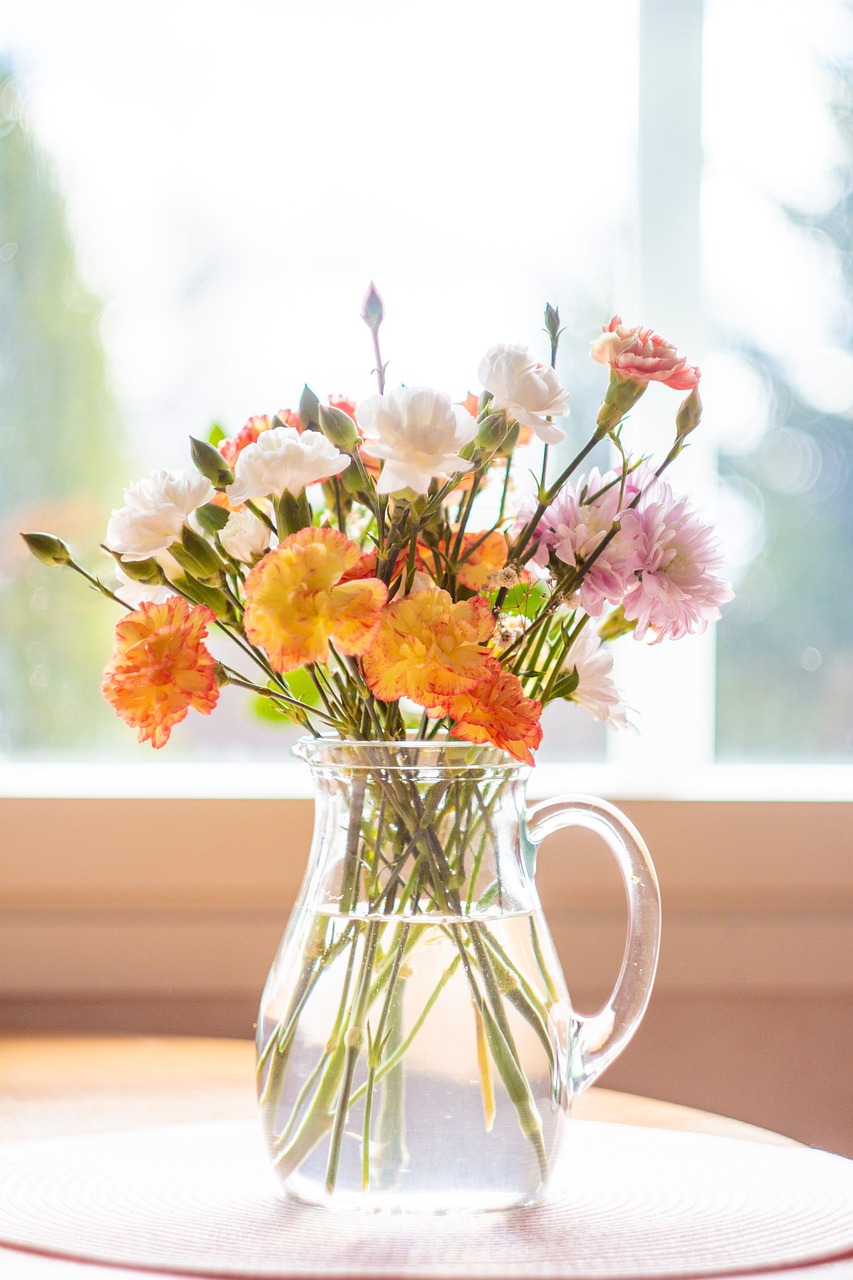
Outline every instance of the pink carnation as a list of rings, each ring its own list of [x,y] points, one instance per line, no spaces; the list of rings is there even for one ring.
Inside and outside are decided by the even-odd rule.
[[[576,488],[567,487],[544,512],[534,536],[538,543],[536,561],[546,564],[551,553],[565,565],[578,566],[593,554],[619,517],[620,484],[618,473],[611,472],[602,476],[595,468],[587,479],[581,477]],[[619,604],[630,584],[633,549],[632,542],[621,527],[587,572],[579,589],[581,604],[590,616],[600,616],[606,603]],[[627,479],[622,503],[623,509],[638,493],[637,473]]]
[[[732,598],[730,586],[714,572],[721,567],[721,557],[710,526],[700,522],[684,497],[676,498],[667,484],[656,486],[654,500],[644,499],[638,509],[625,512],[621,520],[622,533],[632,543],[632,558],[628,566],[634,579],[623,599],[625,618],[636,623],[634,637],[641,641],[650,628],[656,633],[655,643],[665,638],[677,639],[685,635],[705,631],[708,622],[720,617],[719,606]]]
[[[621,317],[614,316],[609,325],[603,328],[602,335],[592,342],[590,355],[600,363],[608,365],[619,375],[634,382],[644,384],[654,380],[677,390],[692,390],[697,387],[701,372],[679,355],[675,347],[650,329],[639,327],[627,328],[622,325]]]

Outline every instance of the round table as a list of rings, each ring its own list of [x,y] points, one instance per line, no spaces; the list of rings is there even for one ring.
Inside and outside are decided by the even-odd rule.
[[[246,1120],[254,1115],[253,1045],[244,1041],[165,1037],[121,1037],[0,1035],[0,1142],[143,1129],[161,1125]],[[593,1087],[576,1100],[572,1114],[581,1121],[591,1120],[720,1136],[782,1146],[798,1146],[788,1138],[724,1117],[653,1099]],[[103,1280],[138,1277],[142,1272],[100,1264],[96,1265],[0,1247],[0,1275],[9,1280]],[[798,1268],[793,1273],[802,1280],[853,1280],[852,1259]],[[792,1271],[763,1273],[789,1277]]]

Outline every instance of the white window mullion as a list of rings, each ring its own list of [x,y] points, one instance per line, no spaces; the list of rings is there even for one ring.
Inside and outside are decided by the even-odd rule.
[[[646,323],[672,341],[692,362],[701,363],[704,333],[701,300],[700,188],[702,168],[701,116],[703,0],[642,0],[640,11],[638,135],[638,224],[636,313],[625,321]],[[608,760],[622,766],[639,769],[696,768],[712,763],[714,744],[714,639],[712,633],[652,647],[625,639],[615,646],[616,677],[628,703],[638,711],[639,736],[616,731],[608,735]],[[652,451],[659,457],[671,445],[678,394],[653,385],[632,414],[625,434],[633,452]],[[694,494],[699,507],[714,475],[714,452],[707,430],[698,432],[671,472],[676,489]]]

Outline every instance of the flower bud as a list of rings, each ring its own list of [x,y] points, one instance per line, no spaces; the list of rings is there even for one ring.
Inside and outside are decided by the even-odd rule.
[[[694,388],[684,400],[677,411],[675,422],[676,422],[677,440],[681,441],[697,427],[701,419],[703,406],[698,392],[698,388]]]
[[[276,518],[279,540],[311,525],[312,521],[312,513],[304,489],[297,498],[289,490],[285,489],[276,503]]]
[[[320,404],[317,396],[306,384],[303,388],[299,403],[298,414],[302,430],[320,430]]]
[[[321,429],[331,444],[346,452],[351,452],[358,446],[358,433],[355,424],[350,416],[342,410],[331,406],[319,405],[319,419]]]
[[[223,457],[216,448],[206,442],[190,437],[192,458],[196,468],[217,490],[223,490],[234,481],[234,474]]]
[[[239,619],[233,603],[220,588],[203,583],[190,574],[173,579],[173,585],[183,595],[195,603],[202,604],[210,608],[218,620],[233,626],[239,626]]]
[[[364,505],[369,507],[374,498],[366,490],[364,478],[362,471],[354,461],[339,477],[345,492]]]
[[[491,414],[480,422],[475,440],[476,446],[488,452],[492,452],[500,447],[507,433],[508,425],[505,413],[500,412],[495,414]]]
[[[553,307],[547,303],[544,316],[545,324],[545,330],[549,337],[551,345],[552,352],[556,352],[561,332],[559,312],[558,308]]]
[[[159,563],[153,558],[137,561],[124,561],[120,553],[101,543],[103,549],[112,555],[125,577],[133,581],[147,585],[163,585],[168,581]]]
[[[624,376],[611,369],[609,384],[597,418],[597,436],[602,437],[614,429],[644,393],[648,384]]]
[[[203,578],[214,577],[222,571],[223,565],[219,555],[206,539],[185,523],[181,531],[181,543],[186,552],[195,560],[199,568],[199,575]]]
[[[223,568],[222,562],[216,553],[203,537],[185,524],[182,526],[180,541],[173,542],[168,548],[168,552],[185,572],[201,579],[213,578],[219,575]]]
[[[41,562],[51,567],[58,567],[69,566],[73,564],[73,558],[70,550],[65,542],[51,534],[37,532],[20,534],[32,555]]]
[[[372,281],[363,300],[361,315],[362,319],[373,333],[377,332],[384,318],[384,303],[378,291]]]

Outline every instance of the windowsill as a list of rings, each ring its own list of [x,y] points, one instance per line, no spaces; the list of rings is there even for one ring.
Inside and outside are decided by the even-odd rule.
[[[43,799],[309,799],[312,793],[308,768],[296,763],[258,762],[172,763],[168,764],[46,761],[42,762],[5,762],[0,769],[0,798]],[[774,802],[853,802],[853,769],[848,765],[771,765],[723,764],[662,774],[659,769],[637,770],[614,764],[542,763],[531,772],[527,795],[535,800],[569,791],[622,800]]]

